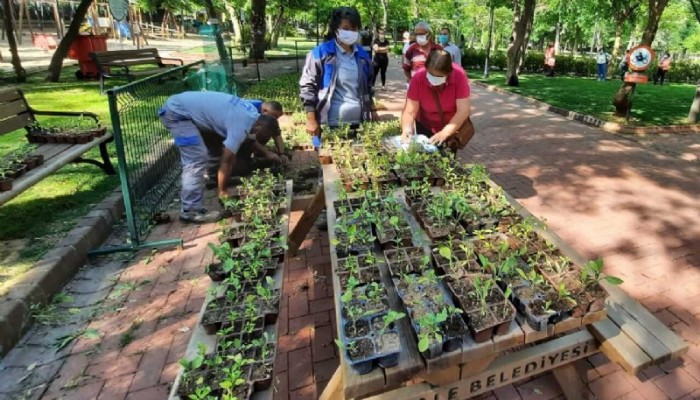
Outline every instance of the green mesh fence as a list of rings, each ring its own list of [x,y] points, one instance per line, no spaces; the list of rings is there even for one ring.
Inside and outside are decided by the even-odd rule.
[[[200,61],[157,74],[108,91],[108,96],[122,189],[131,243],[130,248],[145,247],[144,239],[159,213],[167,208],[178,188],[181,172],[178,152],[168,131],[160,122],[158,112],[169,96],[188,90],[207,90],[207,80],[194,79],[202,70],[206,71],[204,63]],[[154,242],[148,245],[158,245]]]

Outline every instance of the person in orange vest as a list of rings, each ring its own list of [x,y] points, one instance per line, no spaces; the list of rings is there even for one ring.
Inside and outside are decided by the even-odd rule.
[[[544,67],[546,76],[550,77],[554,77],[555,55],[555,49],[552,43],[549,44],[544,54]]]
[[[657,72],[654,78],[654,85],[658,84],[663,85],[666,74],[670,68],[671,64],[671,58],[670,54],[667,50],[659,61],[658,65]]]

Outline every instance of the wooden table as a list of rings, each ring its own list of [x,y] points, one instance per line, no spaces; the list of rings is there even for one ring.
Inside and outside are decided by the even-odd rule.
[[[390,368],[375,367],[370,373],[363,375],[355,373],[345,359],[344,351],[340,352],[340,365],[319,399],[326,400],[360,398],[409,400],[414,399],[465,399],[540,373],[552,370],[568,399],[586,398],[588,391],[578,360],[601,351],[633,373],[646,366],[662,362],[687,351],[687,345],[669,330],[659,331],[671,344],[666,348],[662,357],[647,357],[648,363],[634,361],[625,354],[626,347],[647,354],[647,340],[642,332],[635,332],[639,337],[633,337],[623,330],[632,317],[610,325],[605,309],[581,318],[568,318],[544,331],[535,331],[523,319],[515,318],[508,333],[483,343],[465,340],[462,348],[427,361],[420,355],[408,319],[404,318],[397,323],[402,345],[398,364]],[[335,164],[323,165],[325,200],[333,275],[336,317],[340,324],[340,283],[336,272],[338,263],[334,241],[334,224],[336,216],[333,204],[339,197],[339,177]],[[562,252],[580,265],[583,259],[551,231],[542,231],[542,236],[559,247]],[[407,208],[404,215],[414,231],[422,233],[414,236],[414,245],[423,246],[429,252],[429,240]],[[397,296],[385,265],[381,265],[382,282],[387,291],[392,308],[399,310]],[[526,216],[532,216],[513,199],[507,196],[518,212]],[[617,288],[605,287],[621,296],[623,292]],[[403,199],[403,189],[398,189],[395,196]],[[611,345],[610,341],[625,339],[618,345]],[[604,327],[592,328],[603,323]],[[657,323],[663,325],[647,312]]]

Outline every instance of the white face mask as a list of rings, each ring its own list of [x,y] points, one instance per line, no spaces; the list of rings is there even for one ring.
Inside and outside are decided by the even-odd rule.
[[[356,43],[359,37],[359,33],[354,31],[346,30],[342,29],[338,29],[337,33],[337,37],[340,42],[346,45],[352,45]]]
[[[429,82],[432,86],[439,86],[445,83],[447,78],[446,76],[444,77],[438,77],[433,75],[428,72],[426,76]]]
[[[419,45],[423,46],[427,44],[428,42],[428,35],[417,35],[416,37],[416,41]]]

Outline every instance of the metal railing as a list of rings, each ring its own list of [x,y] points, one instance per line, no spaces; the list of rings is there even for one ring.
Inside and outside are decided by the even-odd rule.
[[[92,253],[99,254],[161,246],[181,244],[182,239],[174,239],[148,242],[144,241],[150,229],[155,223],[159,215],[167,209],[179,187],[181,168],[179,153],[168,130],[160,122],[158,112],[169,97],[175,94],[190,90],[204,90],[231,91],[226,72],[221,78],[220,70],[227,70],[226,66],[212,70],[202,61],[199,61],[163,72],[107,91],[122,190],[125,206],[130,242],[123,246],[100,249]]]

